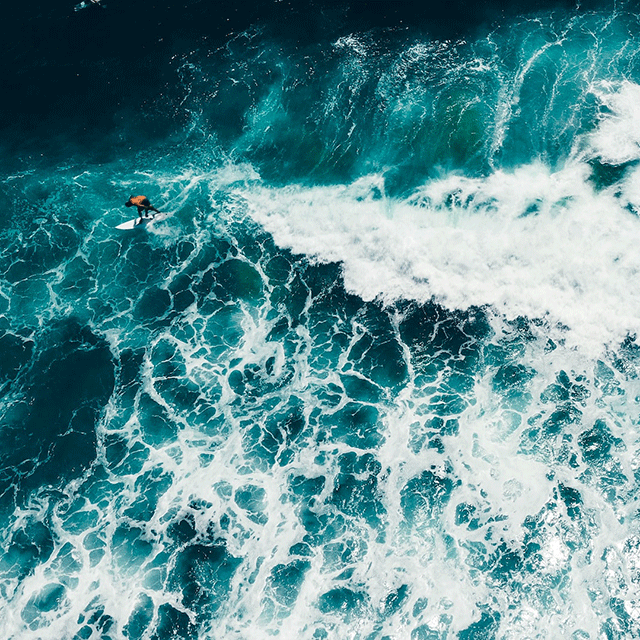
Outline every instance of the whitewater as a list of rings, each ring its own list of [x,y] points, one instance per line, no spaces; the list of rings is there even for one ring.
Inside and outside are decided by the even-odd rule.
[[[179,38],[158,53],[155,92],[136,109],[104,101],[109,115],[76,136],[61,115],[56,135],[25,141],[16,121],[5,136],[0,181],[0,637],[10,639],[251,639],[270,638],[391,640],[482,639],[628,639],[640,635],[639,430],[640,232],[640,14],[629,4],[594,10],[560,7],[510,15],[458,38],[439,39],[414,28],[348,29],[340,25],[296,45],[263,24],[226,34],[221,44]],[[141,192],[169,216],[153,225],[128,231],[114,229],[132,215],[122,203]],[[109,20],[123,9],[116,4],[70,10],[64,20]],[[94,68],[116,86],[123,78],[108,50]]]

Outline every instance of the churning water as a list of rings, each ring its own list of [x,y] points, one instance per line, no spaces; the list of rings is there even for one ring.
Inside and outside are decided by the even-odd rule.
[[[41,31],[49,21],[102,38],[77,71],[90,77],[79,89],[70,51],[49,64],[54,81],[22,52],[14,52],[17,84],[29,106],[10,105],[3,144],[0,228],[0,637],[10,639],[354,639],[369,640],[633,638],[640,634],[640,415],[640,15],[629,6],[515,13],[451,39],[438,38],[416,28],[357,28],[346,20],[292,39],[264,18],[211,42],[184,31],[153,53],[154,7],[148,6],[129,43],[139,48],[134,87],[101,25],[127,10],[116,3],[33,15]],[[132,215],[121,203],[138,192],[172,215],[154,225],[124,233],[113,228]],[[200,3],[184,5],[197,17]]]

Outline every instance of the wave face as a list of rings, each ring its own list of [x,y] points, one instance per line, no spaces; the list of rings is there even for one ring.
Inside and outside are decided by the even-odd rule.
[[[176,19],[174,39],[138,44],[128,66],[116,56],[128,36],[100,40],[133,8],[114,6],[50,7],[33,17],[34,29],[96,33],[97,42],[79,57],[75,41],[41,70],[37,56],[14,52],[17,78],[29,104],[9,103],[14,116],[4,129],[0,223],[0,636],[9,639],[408,639],[634,638],[640,634],[638,501],[640,273],[640,17],[630,5],[592,10],[555,6],[484,15],[450,39],[396,8],[393,26],[323,7],[307,24],[300,6],[289,22],[248,12],[250,24],[208,37],[202,22],[184,31],[179,12],[158,14],[158,24]],[[114,229],[132,214],[121,205],[130,194],[144,193],[169,217],[131,232]],[[91,76],[74,105],[72,70]],[[31,72],[44,79],[38,99],[24,83]],[[192,1],[183,7],[190,19],[207,9]]]

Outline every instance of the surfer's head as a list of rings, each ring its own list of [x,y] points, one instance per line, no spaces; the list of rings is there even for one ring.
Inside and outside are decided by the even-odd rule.
[[[128,207],[134,206],[133,205],[133,203],[131,201],[131,197],[126,203],[125,201],[125,206]]]

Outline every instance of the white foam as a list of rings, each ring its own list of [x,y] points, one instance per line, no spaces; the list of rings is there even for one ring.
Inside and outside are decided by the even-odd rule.
[[[252,216],[273,235],[277,244],[322,262],[341,261],[346,288],[367,300],[380,299],[386,303],[405,298],[422,302],[432,299],[451,309],[490,305],[510,319],[522,315],[568,326],[571,330],[568,341],[596,354],[605,343],[616,343],[639,330],[640,291],[636,285],[640,267],[640,221],[625,206],[638,200],[633,178],[622,184],[620,198],[608,189],[597,193],[589,180],[590,166],[577,159],[555,172],[540,164],[527,165],[509,173],[499,170],[485,178],[467,178],[455,174],[431,182],[404,200],[379,199],[381,176],[369,176],[347,186],[256,188],[248,194]]]
[[[596,96],[605,109],[599,126],[596,131],[588,136],[588,141],[592,157],[600,158],[604,163],[615,165],[640,159],[640,131],[637,126],[640,119],[640,86],[627,80],[621,83],[601,82],[591,88],[592,93]]]

